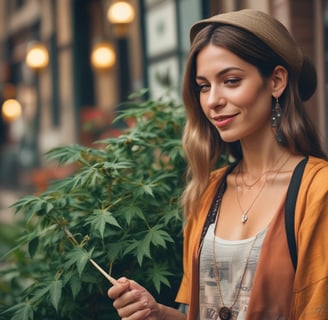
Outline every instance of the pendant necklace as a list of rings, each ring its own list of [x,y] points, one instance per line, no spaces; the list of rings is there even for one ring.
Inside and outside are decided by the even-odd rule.
[[[261,194],[266,184],[267,180],[267,176],[266,175],[263,183],[258,192],[251,203],[250,204],[247,209],[243,209],[241,205],[241,202],[239,196],[239,192],[241,192],[241,188],[239,184],[238,183],[238,177],[241,173],[241,165],[240,163],[239,168],[239,169],[235,176],[235,183],[237,202],[240,210],[242,214],[241,221],[244,225],[247,222],[249,217],[248,214],[250,210],[253,206]],[[273,178],[271,183],[273,183],[275,180],[277,176],[281,171],[284,166],[288,161],[291,157],[289,155],[286,159],[275,172],[275,174]],[[274,172],[272,170],[271,171],[267,171],[266,173],[270,172]],[[279,161],[281,158],[280,156]]]
[[[255,179],[255,181],[250,184],[245,181],[244,175],[244,171],[242,167],[242,164],[240,164],[240,166],[239,170],[241,174],[241,178],[243,183],[247,188],[249,190],[253,187],[259,182],[262,177],[271,171],[272,171],[275,166],[279,163],[282,158],[284,154],[283,152],[280,157],[275,161],[269,170],[263,172],[260,176]]]
[[[255,197],[246,210],[242,209],[239,196],[239,191],[240,193],[241,189],[238,183],[237,179],[241,171],[241,166],[239,166],[239,169],[236,175],[235,174],[235,179],[236,195],[239,208],[240,209],[242,213],[241,221],[244,225],[248,220],[248,213],[249,211],[255,203],[258,198],[262,192],[266,184],[266,178],[264,181],[258,192]]]
[[[244,170],[242,170],[242,166],[240,164],[239,169],[238,175],[239,174],[241,174],[242,181],[243,183],[247,188],[249,190],[257,184],[260,180],[267,172],[263,172],[254,182],[250,184],[246,183],[245,179],[244,178]]]
[[[215,224],[213,238],[213,255],[214,273],[217,285],[220,301],[220,302],[222,306],[219,310],[219,316],[221,320],[230,320],[232,317],[232,309],[235,305],[239,297],[242,286],[243,281],[247,270],[250,256],[255,243],[257,238],[257,235],[255,236],[248,253],[245,264],[240,281],[237,292],[236,292],[232,303],[230,307],[228,307],[224,304],[223,297],[220,284],[220,280],[219,271],[217,263],[215,245],[215,236],[216,222]]]

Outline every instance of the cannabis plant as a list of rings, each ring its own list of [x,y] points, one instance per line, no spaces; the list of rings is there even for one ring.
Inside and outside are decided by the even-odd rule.
[[[184,183],[185,165],[181,149],[181,135],[184,119],[183,107],[178,102],[162,99],[145,101],[136,93],[115,121],[122,120],[134,123],[120,135],[96,141],[92,147],[77,145],[64,146],[50,150],[46,155],[49,161],[54,161],[60,166],[75,165],[75,173],[66,178],[52,183],[42,194],[25,196],[12,205],[24,217],[25,225],[16,245],[1,261],[7,266],[1,272],[0,277],[8,282],[0,294],[1,319],[23,320],[36,319],[119,319],[106,293],[111,283],[89,262],[91,258],[114,278],[124,276],[135,279],[147,288],[160,302],[174,306],[174,298],[182,273],[181,260],[182,220],[179,200]]]

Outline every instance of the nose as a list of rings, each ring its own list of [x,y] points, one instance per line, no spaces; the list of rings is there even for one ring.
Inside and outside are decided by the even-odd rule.
[[[226,104],[226,99],[224,96],[222,91],[217,89],[212,86],[210,90],[209,91],[206,102],[208,108],[215,109],[224,107]]]

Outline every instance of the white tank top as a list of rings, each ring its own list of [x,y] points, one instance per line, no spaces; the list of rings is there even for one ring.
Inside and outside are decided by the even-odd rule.
[[[200,257],[200,274],[199,272],[200,281],[199,320],[219,320],[219,310],[223,306],[221,302],[223,300],[225,306],[229,308],[233,305],[232,310],[232,319],[237,320],[244,320],[245,318],[249,299],[256,267],[258,259],[267,228],[262,231],[255,236],[244,240],[225,240],[215,236],[214,231],[215,224],[211,224],[208,229],[203,241]],[[222,299],[220,297],[215,274],[215,268],[213,262],[213,237],[215,237],[215,247],[217,268],[219,272],[220,286],[221,287]],[[248,258],[247,268],[245,274],[242,284],[240,284],[245,267],[247,258]],[[234,302],[239,290],[239,294],[235,303]]]

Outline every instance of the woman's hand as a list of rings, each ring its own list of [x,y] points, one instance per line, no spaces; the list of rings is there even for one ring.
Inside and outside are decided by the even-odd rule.
[[[149,292],[143,287],[134,281],[123,277],[123,278],[118,279],[116,284],[108,290],[108,296],[114,300],[113,305],[117,311],[122,320],[157,320],[161,319],[160,311],[161,307],[155,300]]]

